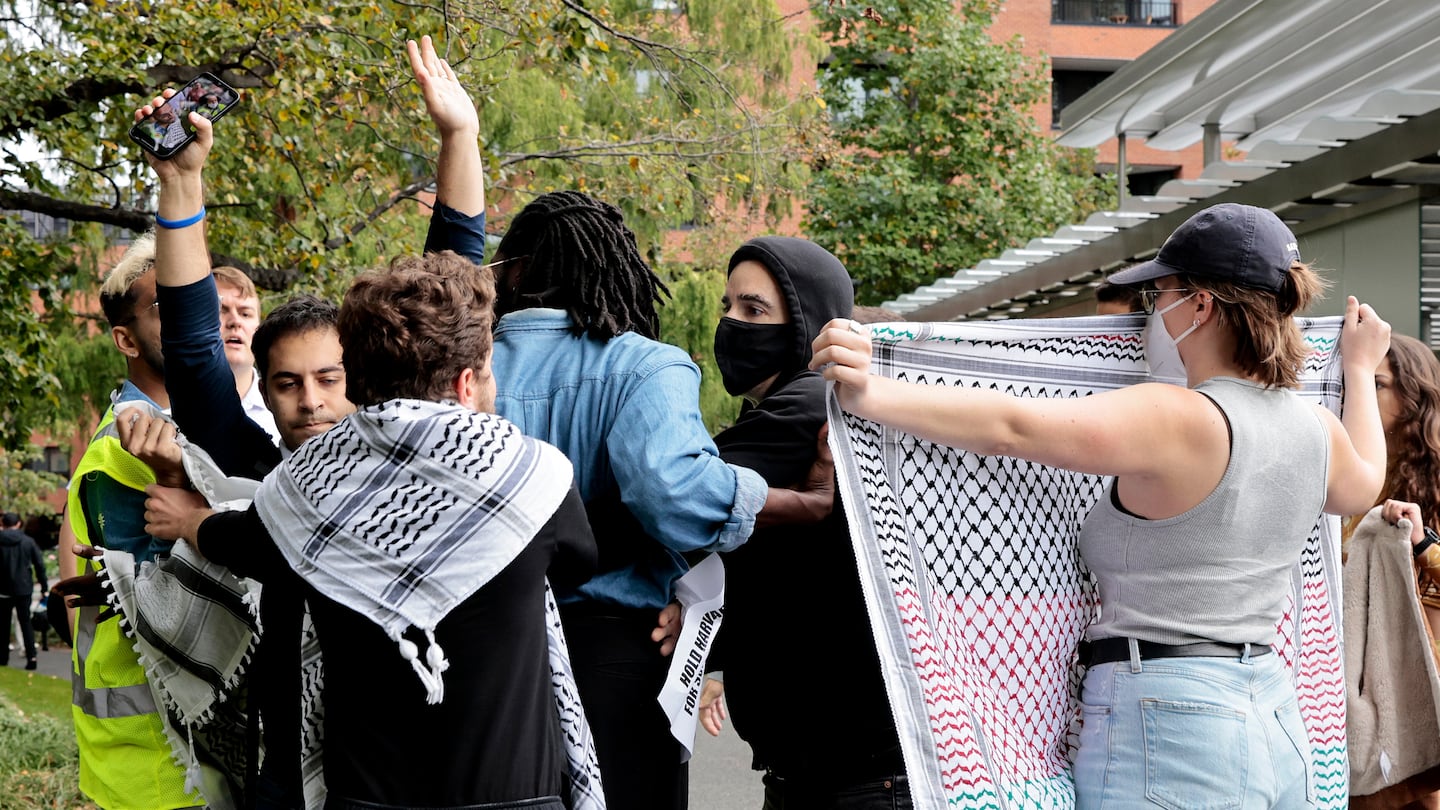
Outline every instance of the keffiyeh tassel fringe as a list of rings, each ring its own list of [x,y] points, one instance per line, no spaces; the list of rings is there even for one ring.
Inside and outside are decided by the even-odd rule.
[[[397,643],[401,656],[410,663],[427,690],[427,704],[434,705],[444,701],[444,685],[442,673],[450,667],[443,650],[434,637],[433,629],[426,628],[424,632],[427,640],[425,662],[421,662],[417,645],[413,642],[398,636],[391,636]]]

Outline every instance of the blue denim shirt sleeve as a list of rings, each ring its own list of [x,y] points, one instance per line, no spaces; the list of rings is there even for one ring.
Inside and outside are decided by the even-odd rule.
[[[648,533],[672,551],[728,551],[742,544],[753,530],[755,518],[767,495],[764,481],[748,469],[744,473],[721,460],[698,410],[699,371],[692,363],[667,363],[649,373],[641,385],[635,386],[610,429],[607,443],[610,465],[624,501]]]
[[[447,206],[437,200],[434,205],[424,248],[425,254],[451,250],[478,264],[483,263],[486,245],[484,212],[474,216],[469,216]]]
[[[737,482],[734,509],[718,540],[718,544],[714,551],[726,552],[731,551],[743,544],[753,532],[757,515],[763,508],[768,496],[768,484],[759,474],[749,468],[733,465],[729,465],[736,475]]]

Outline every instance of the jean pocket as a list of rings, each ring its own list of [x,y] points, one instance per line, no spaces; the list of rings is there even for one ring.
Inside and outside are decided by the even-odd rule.
[[[1150,800],[1171,810],[1225,810],[1241,807],[1247,784],[1248,742],[1245,713],[1226,706],[1199,702],[1146,699],[1141,701],[1145,748],[1145,795]]]
[[[1304,781],[1306,802],[1313,806],[1316,801],[1315,781],[1311,772],[1311,749],[1307,734],[1297,704],[1290,702],[1276,709],[1275,715],[1286,736],[1299,757],[1301,771]],[[1277,765],[1277,779],[1283,779],[1283,773]]]

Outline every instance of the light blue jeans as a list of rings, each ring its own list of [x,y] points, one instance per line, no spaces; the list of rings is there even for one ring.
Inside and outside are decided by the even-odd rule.
[[[1310,749],[1289,672],[1275,653],[1251,658],[1175,658],[1125,661],[1091,666],[1085,676],[1082,695],[1083,726],[1074,771],[1078,810],[1163,807],[1178,810],[1217,810],[1263,808],[1302,810],[1314,806],[1313,781],[1310,772]]]

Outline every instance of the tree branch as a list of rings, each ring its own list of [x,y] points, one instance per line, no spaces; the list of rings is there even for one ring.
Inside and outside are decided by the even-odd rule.
[[[414,181],[393,194],[374,208],[362,219],[345,229],[341,235],[325,240],[324,247],[328,250],[335,250],[350,242],[354,237],[404,199],[410,199],[418,192],[433,184],[436,178],[431,175]]]
[[[0,209],[30,211],[76,222],[95,222],[114,226],[141,233],[152,225],[151,213],[135,209],[127,209],[116,206],[108,207],[63,200],[30,192],[0,189]]]
[[[31,126],[34,120],[54,120],[76,111],[84,104],[96,103],[121,94],[143,94],[165,86],[184,84],[203,72],[212,72],[232,86],[239,88],[262,87],[264,78],[274,72],[273,65],[263,64],[256,68],[248,68],[235,61],[227,60],[203,65],[158,65],[145,70],[147,82],[116,77],[103,78],[87,77],[76,80],[53,95],[34,104],[36,114],[12,122],[0,128],[0,138],[10,138]],[[249,53],[248,47],[245,52],[237,53],[236,60]]]

